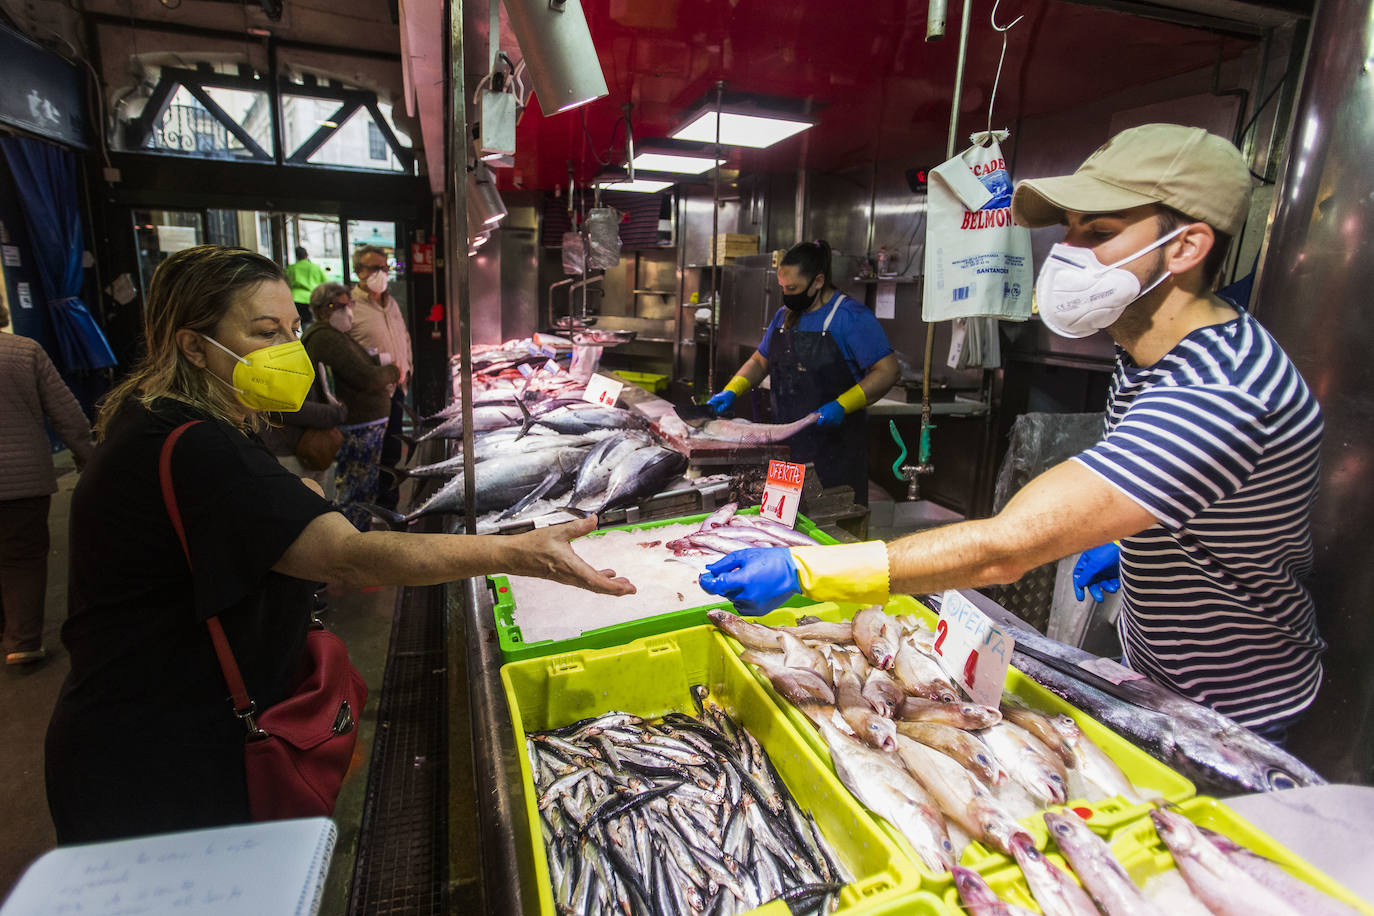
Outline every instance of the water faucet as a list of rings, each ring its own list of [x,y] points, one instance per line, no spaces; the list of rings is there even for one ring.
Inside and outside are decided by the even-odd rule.
[[[919,476],[934,473],[933,464],[928,460],[929,452],[929,431],[931,427],[927,422],[922,425],[922,456],[918,464],[908,464],[904,463],[909,453],[895,422],[890,420],[889,425],[891,435],[900,449],[900,454],[892,466],[893,472],[897,479],[907,483],[907,501],[915,501],[919,499]]]

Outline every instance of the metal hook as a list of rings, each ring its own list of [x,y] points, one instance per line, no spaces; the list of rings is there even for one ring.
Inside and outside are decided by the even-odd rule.
[[[995,0],[990,19],[991,27],[997,32],[1001,33],[1003,40],[993,88],[989,100],[987,125],[985,139],[989,143],[991,142],[993,113],[998,88],[1008,42],[1008,32],[1024,18],[1024,14],[1018,16],[1005,26],[998,26],[996,19],[997,12],[1000,5],[1000,0]]]
[[[991,26],[995,31],[1002,32],[1008,32],[1024,18],[1024,14],[1018,16],[1012,22],[1005,26],[999,26],[996,21],[996,16],[998,8],[1000,4],[1000,0],[995,0],[994,6],[990,18]]]

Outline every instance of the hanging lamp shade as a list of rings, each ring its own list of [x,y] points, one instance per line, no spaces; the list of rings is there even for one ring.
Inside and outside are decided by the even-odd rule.
[[[608,95],[608,89],[587,24],[580,0],[505,0],[506,9],[542,111],[547,116],[571,109]]]

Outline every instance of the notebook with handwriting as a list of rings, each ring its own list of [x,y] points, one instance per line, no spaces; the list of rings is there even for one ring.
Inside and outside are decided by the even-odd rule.
[[[311,916],[317,912],[337,834],[336,826],[327,817],[256,823],[58,848],[46,853],[29,866],[0,911],[0,916],[157,916],[161,914],[293,914]]]

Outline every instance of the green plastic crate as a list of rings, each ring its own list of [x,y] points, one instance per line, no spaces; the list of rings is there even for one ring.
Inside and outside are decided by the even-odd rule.
[[[1374,908],[1243,818],[1236,812],[1214,798],[1199,796],[1176,805],[1175,810],[1197,824],[1223,834],[1256,853],[1273,860],[1289,873],[1361,912],[1374,916]],[[1104,837],[1132,879],[1139,885],[1176,867],[1167,848],[1158,837],[1151,820],[1147,816],[1117,826]],[[1040,912],[1018,866],[1004,856],[999,865],[983,873],[991,889],[1004,900]],[[1046,857],[1072,874],[1056,847],[1051,846]],[[951,887],[942,893],[946,902],[957,910],[960,906],[957,890]],[[1046,833],[1042,820],[1041,833]]]
[[[515,619],[517,598],[506,576],[490,575],[486,578],[494,599],[494,615],[503,662],[512,662],[580,649],[603,648],[625,644],[639,638],[706,623],[708,610],[731,607],[730,602],[725,600],[586,631],[577,637],[561,640],[546,640],[530,643],[524,641]],[[708,517],[707,512],[694,516],[604,528],[586,535],[591,538],[612,530],[636,531],[701,521]],[[836,544],[835,540],[818,529],[810,520],[799,514],[796,519],[795,529],[822,544]],[[804,607],[813,604],[810,600],[797,596],[788,603],[788,607]],[[741,510],[740,515],[758,514],[758,507]]]
[[[838,913],[849,916],[908,913],[929,916],[951,916],[955,914],[935,895],[920,892],[920,874],[911,862],[875,824],[790,724],[781,711],[714,627],[707,625],[644,638],[620,647],[579,651],[504,665],[501,675],[514,727],[525,815],[520,834],[529,839],[535,887],[523,887],[528,911],[550,916],[555,912],[525,739],[527,730],[547,730],[616,709],[652,719],[673,711],[695,714],[689,687],[706,684],[713,698],[760,742],[798,804],[816,818],[819,827],[855,880],[841,892]],[[777,901],[753,911],[756,916],[788,916],[786,904]]]
[[[1139,789],[1153,789],[1168,802],[1180,802],[1197,794],[1192,782],[1012,667],[1008,672],[1005,688],[1033,708],[1050,714],[1065,713],[1075,720],[1087,736],[1107,753]],[[1145,816],[1152,806],[1116,797],[1092,802],[1071,798],[1066,806],[1077,810],[1100,835]],[[830,620],[850,619],[862,605],[825,603],[802,609],[781,608],[757,620],[771,626],[795,624],[798,617],[808,615]],[[776,692],[765,676],[746,665],[783,710],[791,723],[833,771],[823,739],[807,717]],[[983,874],[1002,867],[1009,860],[1004,854],[975,840],[963,852],[960,863]],[[883,819],[878,822],[923,871],[923,888],[942,891],[952,887],[952,875],[927,871],[903,836]],[[916,615],[933,627],[939,616],[911,596],[892,596],[884,608],[891,615]],[[1036,840],[1037,848],[1044,849],[1049,839],[1039,813],[1022,820]],[[731,638],[725,637],[734,650],[742,651],[740,644]]]

